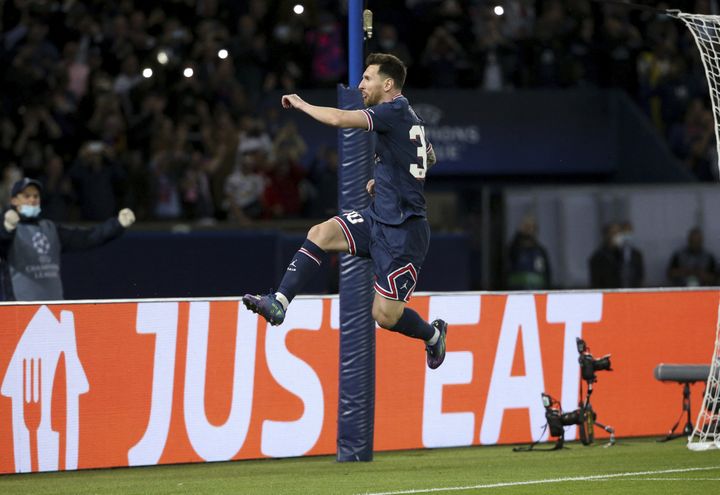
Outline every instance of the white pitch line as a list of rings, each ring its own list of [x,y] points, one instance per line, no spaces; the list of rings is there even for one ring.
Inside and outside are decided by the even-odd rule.
[[[680,481],[684,482],[689,481],[720,481],[720,478],[670,478],[661,477],[657,478],[633,478],[626,480],[629,481]]]
[[[366,492],[364,495],[401,495],[455,491],[506,487],[567,482],[599,480],[624,477],[651,475],[689,472],[715,470],[720,469],[720,466],[710,466],[708,467],[701,467],[647,471],[619,473],[600,475],[583,476],[535,480],[511,482],[505,482],[455,487],[444,487],[421,489],[416,489],[370,493]]]

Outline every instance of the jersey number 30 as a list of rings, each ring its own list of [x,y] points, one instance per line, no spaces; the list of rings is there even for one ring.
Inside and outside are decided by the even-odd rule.
[[[410,171],[411,175],[417,179],[421,179],[425,178],[427,169],[427,146],[424,127],[420,125],[415,125],[410,128],[409,135],[410,140],[418,144],[417,149],[417,155],[419,159],[419,163],[411,163],[409,171]]]

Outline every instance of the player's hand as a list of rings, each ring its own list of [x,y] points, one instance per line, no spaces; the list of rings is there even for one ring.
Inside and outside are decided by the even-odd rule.
[[[281,101],[283,108],[287,109],[294,108],[298,108],[306,102],[296,94],[290,94],[288,95],[283,95]]]
[[[366,185],[366,189],[368,193],[371,197],[375,197],[375,181],[374,179],[370,179]]]
[[[7,232],[12,232],[16,227],[20,219],[20,217],[17,211],[13,209],[10,209],[5,212],[4,217],[4,226]]]
[[[127,228],[131,226],[135,221],[135,216],[132,210],[128,208],[124,208],[119,212],[118,216],[118,220],[122,227]]]

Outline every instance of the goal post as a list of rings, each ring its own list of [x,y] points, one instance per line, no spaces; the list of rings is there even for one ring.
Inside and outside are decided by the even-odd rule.
[[[718,309],[718,321],[716,327],[715,343],[703,400],[692,434],[688,438],[688,449],[696,451],[702,451],[720,447],[720,303]]]
[[[689,29],[698,47],[706,76],[713,114],[717,154],[720,158],[720,135],[718,125],[720,121],[720,15],[709,15],[684,13],[677,10],[667,10],[667,15],[681,20]],[[688,438],[688,449],[696,451],[700,451],[715,448],[720,448],[720,304],[719,302],[714,349],[712,355],[709,375],[707,381],[702,405],[697,417],[693,432]],[[720,159],[717,166],[720,167]]]

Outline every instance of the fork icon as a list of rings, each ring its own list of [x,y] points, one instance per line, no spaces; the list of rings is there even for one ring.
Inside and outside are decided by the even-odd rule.
[[[39,470],[38,465],[39,458],[38,445],[38,430],[41,422],[42,406],[41,394],[42,390],[41,367],[41,358],[32,358],[30,359],[23,359],[23,414],[24,422],[30,436],[31,471],[36,472]]]

